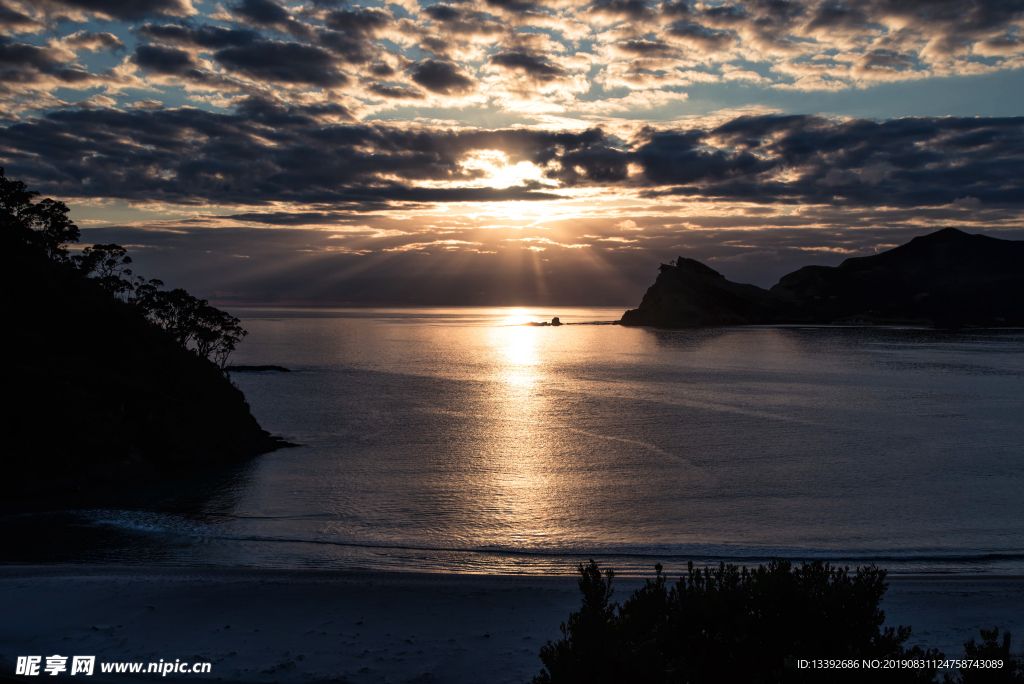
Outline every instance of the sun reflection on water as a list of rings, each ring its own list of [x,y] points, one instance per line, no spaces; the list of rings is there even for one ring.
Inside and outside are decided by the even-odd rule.
[[[542,548],[552,531],[552,523],[562,517],[552,506],[562,498],[558,490],[566,484],[559,475],[556,454],[559,448],[552,442],[557,434],[552,416],[551,397],[545,386],[556,371],[551,365],[558,352],[550,346],[550,329],[520,325],[537,318],[522,310],[510,312],[501,322],[516,321],[510,325],[495,325],[487,334],[493,376],[501,380],[493,384],[486,423],[487,461],[480,486],[489,503],[486,507],[488,520],[480,522],[483,528],[491,530],[491,544],[510,548]]]

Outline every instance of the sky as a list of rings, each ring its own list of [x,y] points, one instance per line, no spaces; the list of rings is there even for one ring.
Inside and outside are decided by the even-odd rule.
[[[768,287],[796,268],[875,253],[946,226],[1012,239],[1024,237],[1024,0],[751,0],[743,2],[612,0],[482,0],[369,2],[261,0],[0,0],[0,161],[9,176],[69,205],[86,244],[116,242],[129,248],[136,271],[224,305],[636,305],[661,264],[679,256],[701,260],[731,279]]]

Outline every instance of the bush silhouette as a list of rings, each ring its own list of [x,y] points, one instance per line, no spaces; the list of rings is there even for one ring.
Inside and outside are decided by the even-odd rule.
[[[691,562],[686,575],[671,587],[657,564],[655,580],[648,580],[620,606],[611,602],[613,572],[602,572],[595,562],[579,566],[582,605],[561,627],[563,638],[540,649],[544,667],[533,684],[586,684],[740,682],[749,683],[802,682],[934,682],[936,668],[865,671],[860,668],[826,670],[798,667],[798,660],[853,660],[897,658],[940,659],[939,651],[903,647],[912,632],[909,627],[883,628],[884,614],[878,607],[886,588],[886,571],[872,566],[858,568],[856,573],[819,561],[793,566],[789,561],[775,560],[751,570],[723,564],[716,568],[695,569]]]
[[[944,680],[945,684],[1010,684],[1024,682],[1024,657],[1019,656],[1015,657],[1011,656],[1011,632],[1005,632],[1000,644],[998,627],[991,630],[979,630],[982,641],[979,645],[973,636],[965,642],[965,656],[968,660],[991,661],[1003,661],[1003,668],[962,668],[957,677],[946,676]]]

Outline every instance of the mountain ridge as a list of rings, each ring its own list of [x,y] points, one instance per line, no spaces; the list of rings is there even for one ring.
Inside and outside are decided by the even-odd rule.
[[[966,233],[956,228],[944,228],[878,254],[848,258],[836,267],[810,265],[785,275],[770,289],[733,282],[699,261],[682,257],[662,266],[655,282],[648,290],[638,308],[626,311],[620,321],[622,325],[670,328],[691,326],[852,322],[986,327],[1024,325],[1024,242]]]

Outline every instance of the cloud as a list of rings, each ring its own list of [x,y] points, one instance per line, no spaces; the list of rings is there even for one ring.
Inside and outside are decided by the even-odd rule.
[[[897,119],[881,122],[862,120],[835,121],[815,116],[740,117],[709,131],[655,133],[638,149],[646,178],[662,185],[679,183],[681,187],[653,192],[764,202],[792,202],[854,206],[884,205],[905,207],[946,205],[968,193],[985,204],[1020,205],[1024,200],[1024,183],[1007,178],[1021,178],[1024,171],[1024,117],[998,119],[938,117]],[[720,147],[713,152],[705,145],[714,139]]]
[[[249,45],[258,40],[260,36],[258,32],[248,29],[233,29],[210,25],[203,25],[196,28],[172,24],[164,25],[144,24],[135,30],[142,37],[163,42],[215,50],[235,46]]]
[[[485,37],[503,33],[507,29],[491,15],[449,5],[431,5],[423,9],[423,13],[435,23],[441,26],[446,33]]]
[[[524,13],[535,12],[540,8],[540,4],[531,0],[485,0],[485,4],[489,7],[512,13]]]
[[[688,47],[696,47],[709,51],[721,51],[733,45],[735,41],[735,37],[731,32],[707,27],[701,24],[688,21],[680,21],[669,25],[666,32],[670,37],[683,39],[683,44]]]
[[[637,20],[653,18],[654,12],[644,0],[599,0],[591,6],[590,11],[595,14],[608,16],[617,19],[626,19]]]
[[[399,100],[421,100],[425,97],[423,93],[415,89],[399,86],[388,86],[377,83],[373,83],[368,86],[369,91],[384,98]]]
[[[230,9],[234,14],[251,23],[258,26],[265,26],[286,25],[292,18],[290,13],[279,4],[270,0],[243,0],[239,3],[231,5]]]
[[[751,99],[763,88],[807,92],[870,87],[874,84],[984,74],[1024,67],[1024,7],[1016,0],[863,0],[852,4],[826,0],[743,0],[728,3],[650,2],[643,0],[560,0],[554,4],[520,0],[486,0],[482,2],[400,2],[379,7],[324,1],[303,4],[281,0],[228,0],[214,7],[181,0],[0,0],[1,31],[11,37],[21,32],[52,35],[52,39],[25,41],[35,49],[122,50],[129,29],[153,48],[116,67],[92,67],[67,54],[59,57],[62,66],[44,69],[28,53],[5,73],[6,94],[0,92],[8,121],[43,105],[39,93],[61,87],[105,87],[111,93],[148,87],[177,98],[170,89],[180,87],[193,102],[229,110],[232,93],[261,91],[285,98],[298,91],[326,90],[355,117],[375,116],[417,99],[429,107],[462,106],[469,100],[507,116],[584,115],[636,117],[641,111],[658,109],[669,119],[696,84],[746,84]],[[162,47],[189,51],[193,64],[175,67],[154,53]],[[81,24],[95,19],[137,23],[134,28],[121,24],[103,32],[80,32]],[[132,73],[135,65],[145,70],[145,79]],[[50,91],[45,102],[56,105],[57,97]]]
[[[300,43],[260,40],[248,44],[223,48],[214,54],[215,60],[230,71],[248,76],[257,80],[292,85],[326,87],[340,87],[350,82],[348,76],[340,69],[335,56],[321,48]]]
[[[84,50],[92,52],[103,50],[115,51],[114,50],[124,49],[125,46],[122,40],[113,34],[108,32],[102,32],[98,33],[85,31],[80,31],[60,39],[60,44],[72,50]]]
[[[108,75],[94,74],[75,62],[76,56],[73,48],[58,41],[50,41],[45,47],[16,41],[0,34],[0,102],[4,102],[13,114],[19,111],[37,107],[46,102],[46,95],[41,99],[39,94],[59,88],[83,90],[108,83],[116,80]]]
[[[146,70],[158,73],[183,75],[190,74],[201,75],[198,68],[199,64],[190,53],[184,50],[154,45],[142,45],[137,47],[131,58],[132,62]]]
[[[489,59],[490,63],[511,71],[521,72],[531,79],[540,82],[546,82],[565,77],[568,73],[565,69],[553,64],[543,57],[519,51],[508,51],[492,55]]]
[[[36,33],[45,28],[46,24],[28,14],[8,5],[6,2],[0,2],[0,34],[7,35],[14,35],[22,33]]]
[[[600,131],[565,133],[511,129],[488,131],[460,131],[325,123],[345,117],[345,109],[328,102],[294,105],[252,96],[239,102],[237,114],[221,114],[190,108],[123,111],[104,109],[56,111],[32,123],[0,129],[0,150],[19,159],[8,168],[52,193],[67,196],[102,196],[144,201],[262,205],[271,202],[327,203],[373,211],[394,202],[408,203],[558,199],[558,195],[535,183],[498,188],[471,186],[481,173],[460,163],[479,150],[503,150],[513,165],[525,161],[550,169],[551,175],[583,182],[615,177],[615,154]],[[188,63],[171,60],[160,63],[165,70],[188,68]],[[557,159],[580,168],[567,174],[556,165]]]
[[[383,10],[375,8],[357,8],[331,11],[324,16],[324,23],[330,28],[353,37],[370,37],[391,24],[393,20],[391,15]]]
[[[393,203],[465,202],[559,198],[559,189],[588,188],[624,189],[652,198],[678,197],[786,205],[925,207],[950,205],[968,195],[985,207],[1024,206],[1024,118],[910,118],[885,121],[828,119],[814,116],[740,116],[711,127],[643,128],[629,141],[612,138],[598,128],[572,132],[522,128],[486,130],[351,124],[351,113],[341,104],[318,100],[299,105],[260,95],[239,99],[235,115],[191,109],[137,109],[131,113],[101,108],[58,111],[36,120],[0,129],[0,149],[13,171],[57,194],[190,203],[215,202],[260,205],[270,202],[308,202],[372,211]],[[501,151],[509,168],[525,162],[539,170],[534,179],[500,189],[480,186],[487,173],[468,161],[489,150]],[[133,58],[150,69],[179,74],[195,67],[186,52],[152,48],[137,50]]]
[[[103,18],[124,21],[135,20],[151,16],[190,17],[198,13],[189,0],[39,0],[42,6],[53,11],[65,11],[85,13]]]
[[[645,57],[661,57],[673,54],[677,49],[660,40],[654,40],[634,39],[618,43],[616,46],[620,51],[628,55],[633,55]]]
[[[458,95],[471,91],[476,87],[474,81],[459,70],[455,63],[428,59],[420,62],[412,67],[411,74],[413,81],[432,92],[444,95]]]

